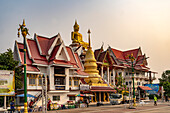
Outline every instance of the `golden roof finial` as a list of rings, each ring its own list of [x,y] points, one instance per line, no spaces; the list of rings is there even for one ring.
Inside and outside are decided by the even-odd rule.
[[[21,25],[25,27],[26,26],[25,21],[25,19],[23,19],[23,24]]]
[[[91,48],[90,34],[91,33],[89,28],[87,33],[89,34],[89,48]]]

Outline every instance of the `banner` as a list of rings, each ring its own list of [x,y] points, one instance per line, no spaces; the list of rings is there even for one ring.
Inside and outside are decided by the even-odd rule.
[[[2,70],[0,70],[0,96],[14,96],[15,94],[15,82],[14,71]]]
[[[147,93],[152,94],[158,94],[159,95],[161,91],[161,86],[160,88],[159,84],[146,84],[143,86],[147,86],[151,88],[153,90],[148,90]]]

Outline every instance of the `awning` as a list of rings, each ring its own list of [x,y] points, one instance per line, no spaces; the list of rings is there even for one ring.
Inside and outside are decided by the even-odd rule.
[[[146,86],[138,86],[140,89],[145,90],[152,90],[150,87]]]

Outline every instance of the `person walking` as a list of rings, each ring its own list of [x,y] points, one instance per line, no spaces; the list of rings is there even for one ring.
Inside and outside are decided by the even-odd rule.
[[[14,102],[15,101],[11,101],[10,104],[11,113],[13,113],[15,111]]]
[[[157,98],[154,94],[154,106],[157,106]]]

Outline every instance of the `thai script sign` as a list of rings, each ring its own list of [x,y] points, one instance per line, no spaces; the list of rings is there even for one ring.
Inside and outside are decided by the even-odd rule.
[[[9,96],[15,95],[15,82],[14,71],[0,70],[0,96],[6,96],[4,95]]]

